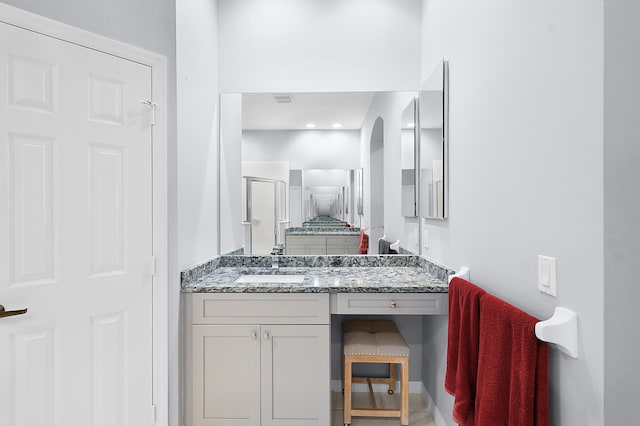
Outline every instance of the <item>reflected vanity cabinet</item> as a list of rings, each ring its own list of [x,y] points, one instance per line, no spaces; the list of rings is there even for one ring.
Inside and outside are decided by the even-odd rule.
[[[330,361],[329,294],[205,293],[186,293],[183,298],[185,317],[185,380],[184,385],[186,426],[219,426],[231,424],[241,426],[278,426],[282,425],[323,426],[330,424]]]
[[[287,235],[285,239],[285,252],[289,255],[342,255],[359,254],[360,237],[358,233],[350,236],[336,235],[319,236],[317,235]]]

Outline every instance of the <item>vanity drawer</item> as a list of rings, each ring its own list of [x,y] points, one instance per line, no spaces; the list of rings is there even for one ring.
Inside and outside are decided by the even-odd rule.
[[[337,293],[332,301],[332,307],[331,312],[335,314],[377,314],[400,315],[436,315],[447,314],[448,310],[448,293]]]
[[[191,293],[191,324],[329,324],[329,294],[270,293]]]

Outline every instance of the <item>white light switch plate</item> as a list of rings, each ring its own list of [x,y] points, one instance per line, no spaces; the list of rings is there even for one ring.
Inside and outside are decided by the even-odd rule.
[[[538,290],[555,297],[557,292],[557,259],[552,257],[540,255],[538,257]]]

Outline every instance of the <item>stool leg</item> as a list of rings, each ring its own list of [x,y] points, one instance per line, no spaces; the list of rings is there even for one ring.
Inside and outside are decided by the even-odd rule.
[[[345,376],[346,371],[346,367],[345,356],[343,353],[342,362],[342,392],[344,397],[345,392],[346,374]]]
[[[351,424],[352,395],[352,363],[349,357],[345,356],[344,359],[344,372],[343,370],[344,378],[343,386],[344,388],[344,424],[347,425]]]
[[[409,426],[409,378],[408,357],[403,358],[401,365],[401,425],[405,426]]]
[[[397,376],[397,364],[393,363],[390,363],[389,366],[390,371],[389,378],[389,385],[388,394],[390,395],[394,394]]]

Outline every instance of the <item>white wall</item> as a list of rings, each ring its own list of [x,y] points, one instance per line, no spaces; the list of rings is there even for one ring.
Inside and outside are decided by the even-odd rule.
[[[128,0],[112,0],[107,2],[99,0],[57,0],[53,1],[31,0],[3,0],[3,2],[58,21],[167,56],[171,70],[171,93],[175,96],[174,86],[175,48],[175,0],[141,0],[133,2]]]
[[[220,96],[220,181],[221,179],[219,208],[220,214],[219,242],[221,255],[243,248],[244,231],[242,225],[242,173],[240,172],[242,163],[242,99],[240,94],[225,94]]]
[[[453,267],[470,266],[472,280],[485,289],[539,318],[548,318],[556,305],[566,306],[579,314],[580,359],[574,360],[552,351],[550,370],[552,424],[571,426],[612,424],[604,421],[603,372],[603,293],[603,0],[561,0],[553,2],[497,0],[489,3],[464,0],[423,0],[423,78],[443,56],[450,64],[450,216],[446,223],[428,223],[431,244],[425,255]],[[443,391],[447,317],[425,319],[424,382],[442,414],[451,426],[452,399]],[[553,298],[537,291],[537,257],[540,253],[558,258],[558,298]]]
[[[605,128],[604,173],[605,195],[604,211],[605,219],[604,247],[605,265],[605,292],[604,299],[605,339],[604,343],[605,371],[605,425],[633,424],[638,422],[637,404],[640,399],[640,368],[637,361],[640,350],[640,334],[634,331],[638,316],[638,307],[636,301],[640,300],[640,290],[637,267],[640,251],[640,163],[640,60],[637,42],[640,38],[640,3],[636,1],[613,0],[605,2],[605,93],[604,124]]]
[[[360,132],[356,130],[313,130],[259,131],[246,130],[242,132],[243,160],[250,161],[288,161],[292,169],[351,169],[360,167],[360,160],[359,156]]]
[[[217,174],[217,116],[218,112],[217,61],[216,0],[175,1],[176,11],[177,89],[178,127],[177,174],[178,197],[172,201],[178,209],[177,231],[178,235],[177,251],[172,252],[180,271],[211,259],[217,254]],[[177,279],[170,293],[170,385],[171,426],[179,425],[178,404],[179,395],[178,382],[178,351],[181,346],[178,336],[180,320],[179,310],[180,290]]]
[[[179,231],[178,246],[179,268],[183,270],[211,259],[217,252],[217,233],[218,131],[217,127],[218,117],[217,54],[216,7],[215,2],[203,0],[192,2],[177,2],[178,110],[178,227]]]
[[[387,0],[218,0],[219,8],[218,22],[220,33],[219,60],[220,92],[319,91],[351,91],[416,90],[420,76],[419,40],[420,30],[420,0],[391,1]]]
[[[290,165],[287,161],[242,161],[242,176],[247,176],[278,180],[285,181],[288,185]]]
[[[376,118],[382,117],[384,125],[383,129],[384,135],[384,231],[387,235],[387,240],[394,242],[400,239],[401,247],[418,254],[418,221],[414,218],[406,218],[401,215],[401,189],[402,185],[401,174],[401,114],[404,109],[418,92],[396,92],[392,93],[380,93],[375,95],[363,124],[361,139],[361,159],[364,170],[364,213],[362,227],[370,227],[371,203],[371,192],[377,189],[371,187],[371,180],[369,159],[371,135]],[[373,245],[378,243],[374,240]]]

